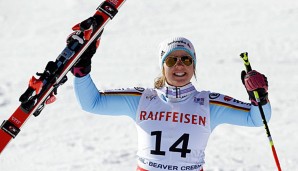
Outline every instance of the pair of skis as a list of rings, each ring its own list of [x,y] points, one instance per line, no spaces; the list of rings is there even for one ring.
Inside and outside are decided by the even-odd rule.
[[[84,36],[84,39],[74,34],[71,40],[55,61],[49,61],[46,66],[43,72],[36,74],[39,78],[33,76],[29,82],[29,85],[26,91],[20,96],[19,100],[21,104],[11,116],[8,120],[4,120],[0,127],[0,154],[1,154],[10,141],[17,136],[21,129],[21,128],[29,118],[31,115],[38,116],[46,105],[54,102],[56,98],[57,90],[61,85],[67,81],[67,74],[75,64],[79,61],[81,56],[93,41],[97,40],[106,24],[117,14],[118,10],[126,0],[105,0],[96,10],[95,14],[84,22],[84,24],[80,23],[72,28],[75,30],[80,30]]]
[[[73,29],[77,30],[80,29],[84,35],[84,40],[78,36],[73,35],[74,36],[61,53],[56,59],[55,61],[49,61],[47,64],[43,73],[37,73],[38,78],[32,77],[30,81],[27,90],[20,96],[19,100],[21,104],[11,116],[8,120],[4,120],[0,127],[0,154],[1,154],[10,141],[17,136],[21,129],[21,128],[29,118],[31,115],[38,116],[46,105],[54,102],[58,87],[65,83],[67,80],[67,74],[75,64],[79,61],[81,56],[90,45],[101,33],[105,25],[117,14],[118,10],[126,0],[105,0],[97,9],[94,15],[88,19],[82,24],[76,25]],[[261,105],[259,104],[260,110],[265,127],[272,149],[275,161],[279,171],[281,171],[281,169],[277,155],[274,147],[273,142]],[[247,71],[252,70],[248,60],[247,53],[244,53],[240,55],[244,60]],[[257,91],[254,96],[258,97]]]

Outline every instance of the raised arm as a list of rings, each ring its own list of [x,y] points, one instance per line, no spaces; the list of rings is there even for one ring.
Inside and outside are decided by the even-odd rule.
[[[141,94],[142,92],[135,90],[137,89],[115,90],[108,93],[99,91],[94,84],[89,74],[91,72],[91,68],[92,58],[96,52],[100,42],[102,31],[98,36],[90,45],[82,55],[80,59],[74,66],[71,70],[71,72],[75,77],[74,83],[75,93],[81,107],[86,111],[93,113],[111,115],[127,115],[135,119],[135,115]],[[95,18],[90,17],[78,24],[73,28],[74,32],[68,37],[67,42],[69,44],[76,41],[73,40],[82,41],[88,39],[88,34],[89,28],[94,22]]]
[[[257,91],[259,95],[259,103],[263,108],[266,121],[268,121],[271,117],[271,107],[268,98],[268,82],[266,76],[254,70],[247,72],[242,71],[241,76],[242,81],[244,85],[249,96],[251,102],[250,104],[239,101],[227,96],[216,94],[216,96],[211,94],[209,95],[210,100],[211,122],[212,130],[218,125],[224,123],[246,126],[263,126],[263,121],[258,107],[258,103],[255,98],[253,91]]]

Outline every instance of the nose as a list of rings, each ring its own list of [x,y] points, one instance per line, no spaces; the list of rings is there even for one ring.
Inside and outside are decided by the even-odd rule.
[[[176,59],[178,60],[176,64],[178,66],[183,66],[183,61],[182,63],[181,59]]]

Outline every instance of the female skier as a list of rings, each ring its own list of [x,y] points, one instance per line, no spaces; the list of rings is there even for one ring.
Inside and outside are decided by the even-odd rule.
[[[82,60],[73,67],[72,72],[75,76],[74,85],[75,93],[79,103],[84,110],[93,113],[111,115],[126,115],[132,118],[136,124],[138,136],[137,171],[161,171],[172,170],[183,171],[187,170],[192,171],[203,171],[204,157],[204,152],[210,135],[216,126],[225,123],[229,124],[253,127],[262,126],[262,120],[254,97],[252,91],[256,90],[259,92],[262,106],[268,121],[271,116],[271,108],[268,99],[268,85],[267,78],[263,75],[256,71],[246,72],[242,70],[241,77],[244,85],[248,93],[251,103],[245,103],[228,96],[208,91],[198,91],[190,81],[195,74],[196,65],[197,61],[194,47],[190,41],[182,37],[174,37],[161,42],[159,55],[162,76],[157,79],[154,84],[155,87],[146,89],[138,87],[118,90],[102,91],[98,90],[92,80],[90,75],[91,67],[91,59],[96,50],[97,46],[94,41],[83,55]]]

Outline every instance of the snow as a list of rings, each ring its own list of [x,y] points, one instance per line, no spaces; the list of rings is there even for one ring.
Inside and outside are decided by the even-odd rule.
[[[298,85],[297,65],[298,61],[298,1],[290,0],[252,0],[248,1],[230,0],[191,0],[166,0],[128,0],[116,16],[106,27],[100,47],[93,60],[92,77],[100,89],[108,89],[137,86],[152,87],[154,78],[160,74],[157,55],[158,43],[169,36],[183,36],[189,38],[196,48],[198,56],[197,80],[192,80],[199,90],[209,90],[226,94],[241,100],[247,101],[247,95],[240,80],[240,73],[244,68],[239,54],[247,50],[253,68],[265,74],[269,81],[269,90],[273,113],[269,126],[283,170],[298,170],[296,163],[298,162],[297,151],[298,138],[296,132],[298,119],[294,117],[298,107],[297,89]],[[32,171],[36,170],[51,171],[83,171],[114,171],[119,170],[128,171],[135,170],[137,138],[134,122],[126,116],[114,117],[89,114],[81,110],[75,98],[73,88],[73,76],[69,74],[69,81],[58,90],[57,102],[46,107],[39,117],[31,117],[17,137],[8,146],[0,157],[0,170],[19,171]],[[65,39],[71,32],[71,26],[91,16],[101,1],[58,0],[46,1],[30,0],[24,1],[10,0],[0,2],[0,47],[1,68],[0,81],[0,121],[7,119],[19,104],[18,98],[25,90],[29,80],[37,71],[42,72],[47,62],[55,59],[65,46]],[[211,136],[206,151],[205,171],[246,171],[255,170],[266,171],[277,170],[264,128],[251,128],[227,125],[220,125]]]

